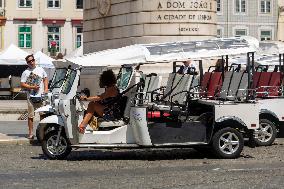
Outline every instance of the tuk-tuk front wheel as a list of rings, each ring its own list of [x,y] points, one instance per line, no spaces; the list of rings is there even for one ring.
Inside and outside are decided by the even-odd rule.
[[[244,140],[242,134],[234,128],[227,127],[222,129],[221,129],[218,131],[213,135],[212,144],[213,150],[217,157],[226,159],[230,159],[239,157],[241,152],[242,152],[244,145]]]
[[[36,135],[38,142],[39,142],[41,143],[43,139],[44,136],[42,137],[41,138],[40,133],[41,127],[44,127],[44,134],[45,135],[49,132],[53,130],[56,130],[57,126],[58,125],[50,125],[47,127],[43,125],[38,125],[36,131]]]
[[[49,132],[44,136],[44,138],[42,142],[42,149],[44,154],[50,159],[63,159],[67,157],[71,151],[72,149],[70,144],[68,140],[64,134],[62,132],[60,136],[59,135],[59,140],[57,144],[58,130],[54,130]]]

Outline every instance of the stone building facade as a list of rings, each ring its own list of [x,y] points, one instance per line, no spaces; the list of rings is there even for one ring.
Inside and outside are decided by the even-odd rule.
[[[56,46],[57,52],[61,52],[63,54],[67,54],[71,52],[81,45],[83,40],[83,0],[0,0],[0,5],[1,45],[1,49],[4,49],[12,43],[28,52],[32,53],[40,50],[41,51],[48,54],[51,46],[51,41],[56,42]]]
[[[261,41],[266,40],[279,40],[279,29],[284,26],[279,26],[279,2],[283,0],[217,0],[217,37],[230,37],[243,35],[247,35],[252,36],[256,38]]]
[[[84,0],[84,53],[88,53],[111,48],[116,48],[133,44],[142,43],[169,42],[178,41],[186,41],[211,38],[216,36],[216,0]]]
[[[280,41],[284,41],[284,2],[283,0],[279,0],[279,19],[278,24],[279,22],[278,28],[277,39]]]

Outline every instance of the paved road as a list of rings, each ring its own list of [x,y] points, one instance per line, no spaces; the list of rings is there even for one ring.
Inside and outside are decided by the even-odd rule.
[[[109,189],[158,188],[168,189],[177,188],[181,189],[188,188],[200,188],[204,189],[221,188],[231,188],[235,189],[252,188],[283,188],[284,166],[283,160],[284,154],[283,146],[284,140],[278,140],[276,145],[269,147],[263,147],[252,149],[246,147],[240,158],[233,160],[222,160],[211,158],[205,158],[205,156],[191,149],[184,149],[176,150],[170,149],[146,151],[140,150],[131,151],[127,150],[106,151],[90,150],[73,151],[67,160],[59,161],[46,160],[42,153],[40,146],[18,145],[0,145],[1,158],[0,163],[0,188],[105,188]]]
[[[43,154],[40,146],[27,144],[23,145],[7,144],[0,144],[0,188],[78,188],[83,189],[88,188],[127,189],[140,188],[171,189],[200,188],[204,189],[225,188],[241,189],[246,188],[284,188],[284,139],[277,139],[274,145],[269,147],[265,147],[251,148],[245,147],[241,157],[233,160],[220,160],[208,155],[201,154],[192,149],[171,149],[149,150],[104,150],[82,149],[73,151],[66,160],[58,161],[47,160]],[[18,122],[0,122],[0,133],[5,132],[9,135],[20,137],[26,133],[26,122],[22,121]]]

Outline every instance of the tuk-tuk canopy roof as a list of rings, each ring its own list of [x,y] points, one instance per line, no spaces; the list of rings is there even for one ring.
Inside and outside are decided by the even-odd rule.
[[[244,36],[243,37],[225,38],[198,41],[182,42],[161,43],[149,44],[140,44],[132,45],[116,49],[112,49],[96,52],[73,58],[67,58],[67,61],[77,65],[85,67],[92,66],[116,66],[128,64],[151,63],[161,63],[175,61],[182,61],[190,59],[196,60],[201,59],[213,57],[218,57],[226,55],[237,55],[244,54],[248,52],[255,52],[258,50],[259,44],[258,40],[252,37]]]
[[[275,54],[276,55],[284,53],[284,42],[280,41],[261,41],[259,44],[259,54],[266,55],[271,55]]]
[[[256,58],[255,62],[259,65],[279,65],[279,54],[283,54],[284,52],[284,42],[280,41],[266,41],[264,42],[260,42],[259,45],[259,54]],[[283,64],[283,56],[282,59],[282,63],[280,64]]]
[[[279,55],[269,55],[267,56],[263,56],[255,60],[255,62],[259,65],[279,65]]]

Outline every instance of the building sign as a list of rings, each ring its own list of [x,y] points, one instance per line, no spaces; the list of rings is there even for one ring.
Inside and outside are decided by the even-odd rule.
[[[176,31],[179,34],[192,35],[196,34],[200,34],[200,30],[204,31],[204,25],[202,25],[201,29],[199,24],[214,24],[216,23],[216,1],[210,0],[160,0],[156,1],[157,11],[153,11],[151,14],[151,23],[161,23],[176,24],[171,27],[176,27],[177,25]],[[193,24],[197,27],[192,27]],[[177,24],[178,22],[178,27]]]
[[[152,23],[157,23],[157,22],[161,23],[161,22],[165,23],[174,22],[188,22],[209,23],[215,23],[216,21],[216,15],[211,13],[211,12],[191,11],[190,12],[180,11],[169,12],[167,11],[158,11],[160,12],[155,12],[151,13]]]
[[[201,39],[208,39],[216,36],[217,28],[217,17],[216,12],[217,0],[86,0],[85,8],[84,21],[85,35],[84,39],[85,43],[96,51],[110,48],[121,47],[122,43],[124,45],[132,44],[133,40],[137,43],[153,43],[179,40],[180,41],[187,41]]]
[[[216,5],[215,4],[216,2],[212,0],[159,0],[157,5],[157,9],[160,10],[191,10],[210,11],[215,11],[216,9],[215,10]]]

